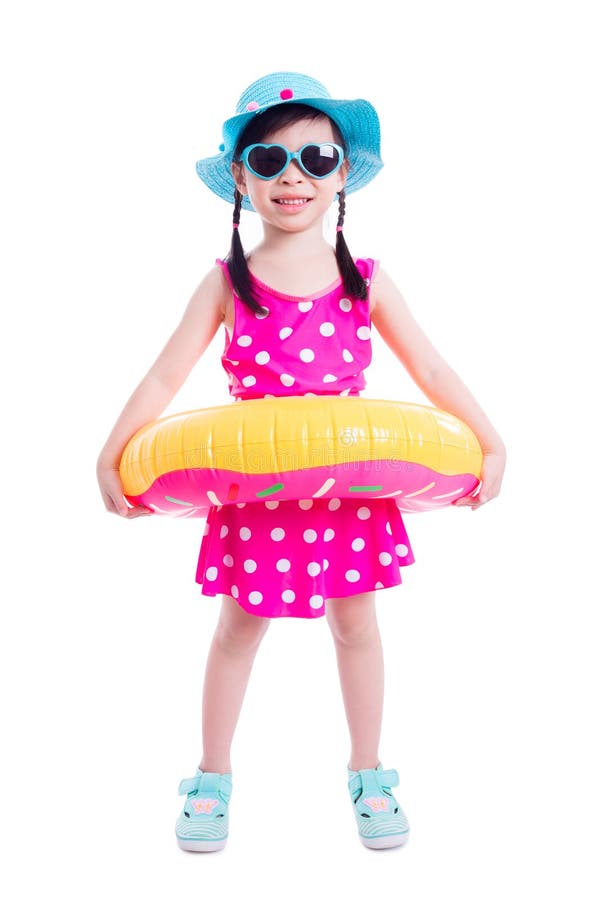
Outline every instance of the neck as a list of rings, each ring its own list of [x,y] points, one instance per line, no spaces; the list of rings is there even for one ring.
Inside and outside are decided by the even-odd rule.
[[[272,226],[268,223],[263,222],[263,240],[259,246],[262,252],[283,256],[292,256],[296,259],[311,257],[323,252],[324,248],[331,251],[331,247],[323,236],[322,223],[318,221],[313,227],[297,232],[288,232]]]

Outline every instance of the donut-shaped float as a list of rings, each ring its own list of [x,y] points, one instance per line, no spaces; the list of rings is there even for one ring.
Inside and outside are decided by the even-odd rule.
[[[439,509],[474,491],[479,482],[483,453],[472,430],[457,418],[436,408],[390,401],[328,395],[256,399],[169,416],[145,426],[128,442],[119,465],[125,495],[130,502],[170,516],[204,516],[211,505],[313,498],[394,498],[401,511],[412,512]]]

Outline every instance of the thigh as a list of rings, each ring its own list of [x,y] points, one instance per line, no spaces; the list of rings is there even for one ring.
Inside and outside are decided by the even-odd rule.
[[[337,598],[328,598],[326,602],[326,617],[334,639],[353,643],[370,634],[377,628],[376,609],[376,592],[372,591],[347,597]]]

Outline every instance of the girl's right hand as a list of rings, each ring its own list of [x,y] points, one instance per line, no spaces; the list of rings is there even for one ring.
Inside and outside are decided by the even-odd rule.
[[[122,485],[118,469],[103,464],[99,462],[97,468],[97,475],[101,493],[105,506],[108,511],[119,515],[126,518],[133,518],[153,514],[152,510],[142,506],[130,507],[124,497]]]

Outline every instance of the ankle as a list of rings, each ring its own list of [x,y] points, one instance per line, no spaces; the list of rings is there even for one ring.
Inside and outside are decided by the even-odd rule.
[[[365,757],[355,756],[357,757],[352,757],[348,767],[351,771],[358,771],[362,769],[375,769],[381,764],[377,756],[363,756]]]
[[[231,760],[217,757],[212,758],[207,756],[208,757],[203,757],[198,767],[202,772],[210,772],[220,774],[231,774],[232,770],[230,761]]]

